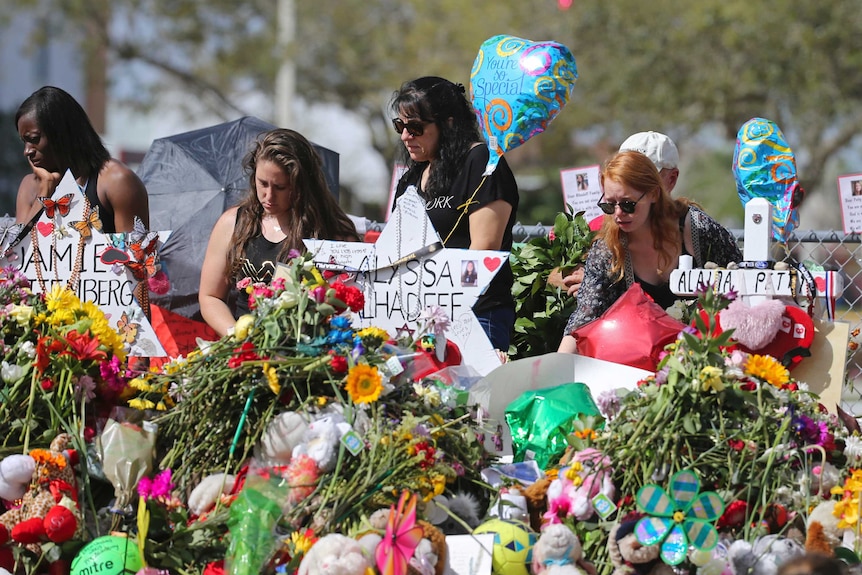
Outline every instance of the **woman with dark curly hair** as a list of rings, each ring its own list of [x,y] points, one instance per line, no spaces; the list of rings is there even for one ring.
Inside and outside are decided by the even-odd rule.
[[[328,188],[320,159],[310,142],[299,133],[288,129],[275,129],[262,135],[244,160],[244,166],[249,176],[249,191],[238,205],[227,210],[217,221],[211,234],[202,268],[199,301],[203,319],[222,337],[235,325],[235,318],[248,310],[247,297],[238,297],[237,282],[243,280],[267,283],[272,279],[276,263],[289,261],[291,250],[305,251],[302,239],[307,238],[359,241],[354,225],[335,200]]]
[[[490,176],[482,176],[490,156],[488,147],[483,144],[475,112],[466,97],[464,86],[438,77],[423,77],[406,83],[394,94],[391,104],[393,126],[403,142],[408,166],[396,189],[396,200],[410,188],[414,188],[425,201],[427,214],[446,247],[509,251],[512,247],[512,231],[519,201],[517,185],[505,158],[501,158],[495,171]],[[507,259],[473,309],[494,347],[507,352],[514,321],[513,276]]]

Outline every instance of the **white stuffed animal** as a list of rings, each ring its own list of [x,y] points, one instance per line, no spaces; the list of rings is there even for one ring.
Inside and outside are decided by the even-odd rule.
[[[544,528],[532,551],[532,575],[585,575],[585,572],[576,564],[583,556],[582,547],[579,540],[572,530],[564,524],[559,523],[549,525]]]
[[[35,461],[30,455],[9,455],[0,462],[0,498],[10,501],[14,501],[22,498],[26,491],[30,483],[36,465]]]
[[[780,566],[786,562],[805,554],[805,549],[801,544],[793,540],[777,535],[766,535],[755,539],[753,544],[743,540],[734,541],[728,551],[728,556],[734,575],[776,575]]]
[[[320,472],[329,472],[335,467],[338,450],[338,444],[343,434],[350,430],[350,427],[338,413],[329,413],[310,423],[304,434],[304,441],[293,449],[292,456],[306,455],[312,458],[317,464]]]
[[[260,459],[268,464],[277,465],[285,465],[289,463],[294,449],[303,442],[304,436],[308,428],[308,423],[302,415],[296,412],[288,411],[280,414],[270,421],[261,439],[260,448]]]
[[[195,515],[200,515],[212,508],[219,497],[223,494],[227,494],[231,492],[235,484],[235,476],[222,473],[217,473],[205,477],[192,491],[188,499],[188,508]]]
[[[300,564],[297,575],[364,575],[367,569],[371,567],[372,563],[365,555],[358,541],[338,533],[326,535],[317,541],[305,555]]]

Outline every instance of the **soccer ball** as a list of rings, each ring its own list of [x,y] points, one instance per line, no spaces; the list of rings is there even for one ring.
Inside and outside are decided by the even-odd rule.
[[[525,523],[516,520],[497,518],[493,518],[480,525],[474,530],[474,534],[494,533],[494,543],[492,555],[492,571],[494,575],[530,575],[530,567],[532,560],[532,549],[537,540],[537,534]]]

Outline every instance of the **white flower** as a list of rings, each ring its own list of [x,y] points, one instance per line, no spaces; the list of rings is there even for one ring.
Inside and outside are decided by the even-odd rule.
[[[441,405],[441,395],[439,391],[436,387],[426,387],[419,383],[414,383],[413,386],[414,391],[423,401],[427,406],[434,407]]]
[[[448,329],[450,324],[450,320],[444,309],[440,306],[432,305],[423,310],[420,315],[420,319],[425,320],[436,336],[440,337]]]
[[[278,297],[277,300],[277,308],[284,310],[294,307],[298,304],[298,298],[296,294],[291,291],[284,290]]]
[[[7,383],[12,383],[19,380],[24,374],[24,369],[20,366],[16,364],[10,364],[3,360],[0,366],[0,377]]]
[[[857,464],[862,463],[862,439],[858,436],[848,436],[845,440],[844,454],[847,458],[849,464]]]
[[[36,349],[35,344],[31,341],[25,341],[19,348],[19,353],[25,356],[31,360],[35,358],[36,354]]]

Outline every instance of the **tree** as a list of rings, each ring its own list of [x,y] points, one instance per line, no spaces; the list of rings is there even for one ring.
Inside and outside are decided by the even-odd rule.
[[[295,45],[282,48],[277,41],[275,3],[270,0],[196,2],[192,0],[44,0],[49,12],[67,20],[66,30],[88,30],[82,42],[88,54],[106,48],[114,69],[141,75],[125,98],[143,106],[155,101],[154,94],[172,85],[190,94],[189,104],[219,111],[227,120],[243,113],[248,94],[272,94],[280,58],[296,58],[298,94],[311,101],[331,101],[361,112],[375,129],[375,146],[391,159],[398,143],[390,132],[385,107],[393,91],[406,79],[433,73],[468,84],[470,67],[480,44],[490,36],[505,33],[535,40],[553,39],[567,45],[575,55],[581,76],[570,102],[551,128],[511,157],[520,169],[542,174],[559,199],[559,168],[598,162],[629,133],[645,129],[663,130],[681,142],[713,125],[731,142],[743,121],[758,115],[778,122],[796,152],[803,186],[815,194],[830,158],[857,140],[862,124],[862,23],[856,0],[820,3],[795,0],[762,4],[747,0],[704,0],[700,2],[617,0],[610,2],[579,2],[562,12],[554,1],[507,3],[465,3],[458,0],[321,0],[296,2],[297,28]]]

